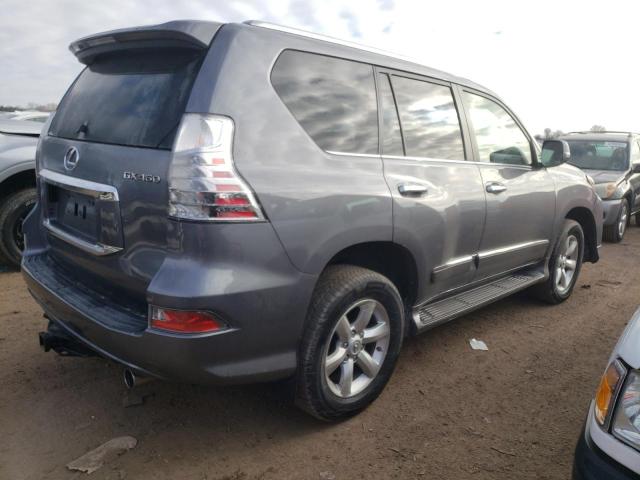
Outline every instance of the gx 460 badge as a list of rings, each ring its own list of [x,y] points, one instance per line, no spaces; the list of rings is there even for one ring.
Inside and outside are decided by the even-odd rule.
[[[139,182],[154,183],[159,183],[161,180],[160,176],[140,173],[131,172],[126,170],[123,174],[123,179],[130,180]]]

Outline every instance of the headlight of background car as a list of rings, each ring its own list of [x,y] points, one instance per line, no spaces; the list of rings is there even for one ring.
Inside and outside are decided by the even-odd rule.
[[[596,184],[594,188],[599,197],[604,200],[609,199],[614,197],[618,191],[619,185],[615,182]]]
[[[637,371],[632,371],[629,375],[624,387],[619,396],[612,428],[613,434],[621,440],[637,449],[640,449],[640,373]]]

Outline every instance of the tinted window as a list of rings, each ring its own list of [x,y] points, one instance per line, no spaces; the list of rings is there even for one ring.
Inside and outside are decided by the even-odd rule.
[[[381,101],[382,115],[382,120],[383,128],[381,133],[382,137],[382,154],[391,155],[403,156],[404,154],[399,120],[391,86],[389,77],[386,73],[379,76],[379,82],[378,86]]]
[[[192,50],[176,49],[166,49],[161,51],[128,52],[99,58],[82,72],[59,106],[50,129],[52,135],[73,139],[78,139],[96,142],[147,147],[171,148],[176,130],[187,101],[195,75],[200,63],[200,55]]]
[[[405,145],[406,155],[413,156],[446,159],[465,159],[464,150],[459,120],[450,87],[417,80],[394,76],[392,82],[399,113]]]
[[[279,57],[272,72],[272,84],[278,94],[300,124],[316,143],[324,150],[343,152],[376,154],[378,150],[378,133],[376,96],[372,66],[360,63],[313,54],[285,50]]]
[[[531,148],[529,140],[507,111],[495,102],[481,96],[464,92],[463,97],[473,128],[479,153],[479,161],[486,162],[519,165],[531,165]]]
[[[626,141],[600,141],[578,140],[566,140],[570,147],[571,157],[569,163],[582,169],[600,170],[623,171],[628,168],[628,145]],[[632,141],[632,147],[636,143]]]

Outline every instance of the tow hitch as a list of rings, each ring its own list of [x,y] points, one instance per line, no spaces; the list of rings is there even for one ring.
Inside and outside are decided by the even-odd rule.
[[[39,341],[40,345],[45,352],[52,350],[63,356],[89,357],[98,355],[94,351],[67,334],[63,329],[50,320],[46,332],[39,332]]]

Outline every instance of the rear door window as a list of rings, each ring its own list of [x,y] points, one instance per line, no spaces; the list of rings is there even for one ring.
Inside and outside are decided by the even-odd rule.
[[[170,149],[203,55],[198,51],[182,49],[126,51],[98,58],[81,73],[60,104],[50,128],[50,134],[59,137],[103,143],[131,146]]]
[[[280,55],[272,71],[271,79],[274,89],[302,127],[322,150],[349,153],[378,154],[378,128],[376,96],[372,65],[327,56],[296,51],[287,50]]]
[[[402,77],[392,76],[393,89],[398,108],[404,141],[406,155],[439,159],[464,160],[465,158],[461,127],[452,92],[450,87],[430,82]]]

